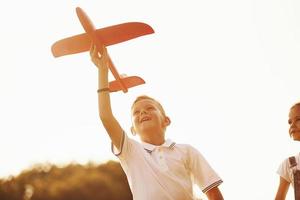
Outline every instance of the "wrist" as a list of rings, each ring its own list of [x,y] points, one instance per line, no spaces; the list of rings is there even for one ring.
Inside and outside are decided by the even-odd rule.
[[[99,72],[102,73],[108,73],[108,68],[98,67],[97,67]]]
[[[105,92],[109,92],[109,87],[103,87],[99,89],[98,88],[97,93]]]

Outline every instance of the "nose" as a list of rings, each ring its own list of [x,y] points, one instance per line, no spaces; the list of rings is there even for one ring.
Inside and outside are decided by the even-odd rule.
[[[290,125],[289,130],[289,132],[291,135],[294,130],[295,128],[295,123],[293,121]]]
[[[290,123],[289,133],[291,134],[295,131],[300,128],[300,120],[298,119],[299,120],[292,121],[291,125]]]
[[[146,109],[143,109],[140,111],[140,115],[147,114],[148,113]]]
[[[290,128],[300,128],[300,119],[298,119],[294,121],[290,124]]]
[[[147,112],[144,108],[141,112],[141,114],[146,114]]]

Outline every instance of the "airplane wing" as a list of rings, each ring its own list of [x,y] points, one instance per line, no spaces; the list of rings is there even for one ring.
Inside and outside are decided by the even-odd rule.
[[[138,85],[144,84],[146,82],[143,79],[137,76],[130,76],[128,77],[122,77],[121,80],[122,78],[122,83],[124,84],[126,88],[130,88]],[[113,80],[115,81],[110,81],[109,84],[109,91],[111,92],[115,92],[120,90],[124,90],[123,89],[121,86],[121,85],[118,80]]]
[[[147,24],[139,22],[130,22],[107,27],[96,30],[96,34],[101,40],[104,46],[108,46],[119,43],[145,35],[154,33],[152,27]],[[85,33],[63,39],[58,41],[53,44],[51,48],[53,56],[56,57],[84,52],[89,50],[91,45],[91,40],[89,36]]]

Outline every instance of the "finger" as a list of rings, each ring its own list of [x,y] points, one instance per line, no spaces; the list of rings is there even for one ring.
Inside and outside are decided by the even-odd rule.
[[[97,57],[101,59],[102,57],[101,53],[98,51],[96,53]]]
[[[98,54],[98,50],[96,45],[94,45],[93,54],[95,57],[99,57]]]
[[[96,45],[94,45],[94,50],[93,48],[94,52],[93,50],[93,55],[98,58],[101,58],[102,57],[102,53],[101,53]]]
[[[103,46],[102,49],[102,53],[105,57],[106,56],[108,55],[107,50],[107,48]]]
[[[91,44],[90,51],[90,56],[93,57],[94,57],[95,46],[92,42]]]
[[[93,46],[92,58],[96,60],[100,60],[102,56],[98,50],[96,45]]]
[[[100,56],[99,57],[98,52],[95,45],[93,43],[90,50],[90,57],[93,63],[97,66],[101,61]]]

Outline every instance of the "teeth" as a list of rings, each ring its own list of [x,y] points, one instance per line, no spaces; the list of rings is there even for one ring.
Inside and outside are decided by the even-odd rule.
[[[147,117],[144,118],[140,121],[142,122],[147,121],[151,119]]]

